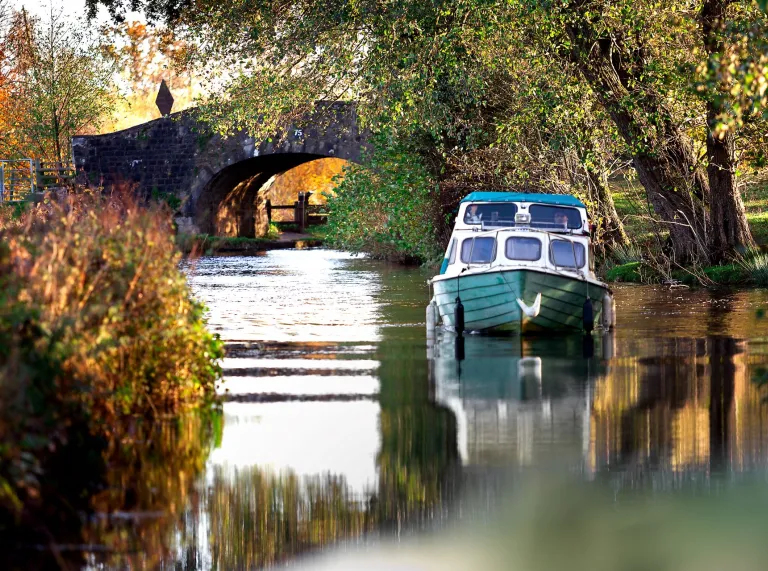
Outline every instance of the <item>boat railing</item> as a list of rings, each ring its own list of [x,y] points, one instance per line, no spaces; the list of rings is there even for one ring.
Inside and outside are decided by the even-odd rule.
[[[494,221],[482,221],[477,231],[490,231],[500,229],[525,229],[538,230],[548,232],[576,233],[582,230],[582,228],[568,228],[567,224],[563,224],[551,222],[539,222],[535,221],[528,223],[517,223],[512,220],[498,220]]]

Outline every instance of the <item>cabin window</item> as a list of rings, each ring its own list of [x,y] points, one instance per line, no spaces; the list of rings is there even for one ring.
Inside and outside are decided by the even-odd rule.
[[[465,211],[464,220],[464,224],[479,224],[505,226],[514,226],[515,216],[517,209],[517,205],[513,203],[492,203],[488,204],[470,204]]]
[[[477,238],[465,239],[462,244],[461,251],[461,261],[464,263],[491,263],[495,257],[496,239],[492,237],[479,237]]]
[[[522,261],[536,261],[540,259],[542,246],[540,240],[536,238],[526,237],[511,237],[506,240],[505,247],[505,254],[507,259]]]
[[[550,248],[551,260],[554,265],[559,267],[576,268],[582,268],[585,264],[585,249],[583,244],[564,240],[553,240],[550,244]]]
[[[548,229],[578,229],[582,228],[582,221],[580,211],[574,208],[545,205],[530,205],[529,212],[531,216],[531,226]]]
[[[457,243],[457,239],[453,238],[450,245],[449,258],[448,264],[451,265],[455,263],[456,257]]]

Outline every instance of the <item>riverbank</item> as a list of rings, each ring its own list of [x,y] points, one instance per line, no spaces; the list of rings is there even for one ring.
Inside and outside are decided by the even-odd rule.
[[[641,245],[652,239],[659,226],[655,222],[652,210],[646,200],[644,188],[636,181],[628,181],[623,176],[609,181],[611,192],[617,212],[630,239],[636,244]],[[748,222],[754,239],[758,246],[768,246],[768,176],[764,175],[759,177],[745,178],[741,191]]]
[[[85,192],[18,210],[0,208],[0,443],[0,535],[12,544],[48,545],[56,531],[78,533],[83,515],[94,509],[88,498],[108,485],[105,479],[116,448],[130,457],[142,425],[175,420],[192,411],[215,413],[221,403],[215,387],[221,377],[222,343],[206,328],[205,307],[192,297],[186,277],[179,268],[181,256],[174,246],[170,212],[158,205],[143,208],[127,195],[106,197]]]
[[[725,286],[744,286],[763,287],[768,286],[768,254],[764,253],[768,245],[768,180],[764,177],[746,181],[742,193],[747,217],[757,248],[745,252],[726,263],[714,266],[694,266],[683,268],[673,266],[662,256],[653,254],[660,251],[666,236],[660,234],[645,199],[644,190],[639,184],[630,182],[622,178],[610,182],[616,208],[632,244],[628,247],[617,249],[603,267],[604,279],[609,282],[638,283],[678,283],[686,285]]]
[[[310,233],[304,233],[284,231],[273,237],[256,238],[211,236],[206,234],[194,235],[181,234],[177,236],[176,242],[179,249],[184,255],[202,255],[231,254],[248,255],[260,253],[272,250],[287,249],[303,249],[322,246],[324,242],[324,235],[318,232]]]

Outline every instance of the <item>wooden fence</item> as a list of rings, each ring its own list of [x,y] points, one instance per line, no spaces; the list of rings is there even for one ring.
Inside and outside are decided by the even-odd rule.
[[[0,159],[0,202],[6,202],[13,203],[34,200],[44,191],[53,187],[63,186],[72,183],[76,175],[74,164],[44,161],[37,159]]]
[[[327,213],[323,212],[324,205],[311,205],[308,203],[311,192],[300,192],[298,196],[298,200],[291,205],[272,205],[269,199],[266,200],[266,209],[268,218],[270,223],[272,222],[272,212],[275,210],[293,210],[293,218],[292,222],[298,226],[299,232],[303,232],[308,225],[324,224],[327,220]]]

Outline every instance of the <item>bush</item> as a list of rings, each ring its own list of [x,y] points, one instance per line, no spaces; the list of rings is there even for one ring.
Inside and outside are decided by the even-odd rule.
[[[44,459],[72,439],[73,427],[83,426],[90,435],[106,434],[118,419],[132,415],[157,417],[218,402],[214,387],[221,373],[218,361],[223,354],[221,341],[205,329],[204,307],[192,299],[185,277],[178,268],[180,256],[173,244],[170,215],[162,206],[143,208],[123,196],[105,197],[83,193],[59,203],[48,201],[33,207],[17,218],[0,212],[0,443],[0,511],[18,511],[26,501],[39,495],[38,484],[47,477]]]
[[[619,282],[640,283],[643,281],[640,273],[641,262],[631,262],[613,267],[607,271],[606,278],[607,282]]]
[[[265,237],[270,240],[276,240],[280,238],[281,231],[278,226],[274,223],[270,223],[268,227],[267,233]]]
[[[437,187],[416,153],[405,144],[384,133],[372,137],[373,150],[361,165],[345,166],[344,175],[335,188],[336,195],[329,198],[328,240],[331,244],[347,250],[369,253],[376,257],[400,261],[413,260],[424,262],[437,260],[441,254],[435,238],[435,231],[432,219],[433,197],[437,192]]]

